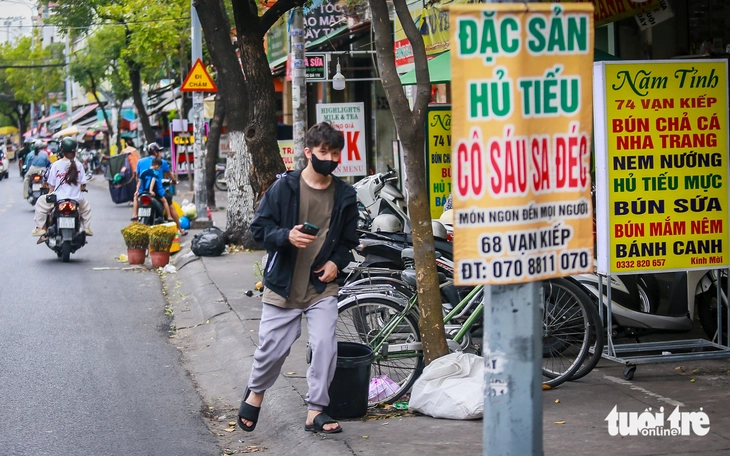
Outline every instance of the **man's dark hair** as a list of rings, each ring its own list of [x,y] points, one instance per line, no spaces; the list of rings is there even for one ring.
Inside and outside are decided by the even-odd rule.
[[[154,166],[161,166],[162,164],[162,160],[159,156],[155,156],[157,157],[154,157],[151,163]]]
[[[312,126],[307,133],[306,138],[306,147],[310,149],[310,150],[316,147],[321,147],[327,150],[333,149],[342,150],[344,147],[344,137],[342,133],[334,128],[329,122],[321,122]]]

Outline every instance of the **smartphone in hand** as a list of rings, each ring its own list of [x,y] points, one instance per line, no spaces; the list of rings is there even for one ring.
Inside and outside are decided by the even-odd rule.
[[[300,230],[302,232],[306,234],[316,236],[319,230],[319,227],[308,222],[305,222]]]

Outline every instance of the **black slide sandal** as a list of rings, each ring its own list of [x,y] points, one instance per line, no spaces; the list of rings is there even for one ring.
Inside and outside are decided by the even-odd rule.
[[[237,423],[240,428],[246,432],[250,432],[254,430],[256,426],[259,417],[260,407],[256,407],[245,402],[250,393],[250,391],[247,387],[238,412]],[[250,427],[245,425],[242,420],[243,419],[253,422],[253,423]]]
[[[308,426],[305,422],[305,431],[328,434],[332,434],[342,432],[342,428],[337,421],[330,417],[324,413],[319,413],[313,420],[313,424]],[[323,426],[327,424],[338,424],[337,428],[329,430],[325,430]]]

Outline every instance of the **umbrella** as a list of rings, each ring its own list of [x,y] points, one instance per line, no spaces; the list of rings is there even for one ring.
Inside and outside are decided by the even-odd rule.
[[[74,136],[79,134],[79,130],[76,126],[72,126],[65,129],[61,130],[53,135],[54,138],[57,138],[69,136]]]
[[[15,127],[13,126],[3,126],[5,127],[0,127],[0,135],[6,135],[16,133],[20,131]]]

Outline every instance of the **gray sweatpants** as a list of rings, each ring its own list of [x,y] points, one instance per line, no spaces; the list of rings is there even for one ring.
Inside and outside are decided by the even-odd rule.
[[[259,345],[254,354],[254,362],[248,386],[251,392],[262,393],[274,385],[292,345],[301,335],[301,315],[306,314],[310,346],[312,350],[312,362],[306,373],[309,388],[307,399],[309,409],[320,411],[329,404],[328,389],[335,373],[337,354],[337,343],[335,335],[335,328],[337,320],[337,297],[328,297],[316,302],[306,309],[285,309],[264,303],[259,331]]]

